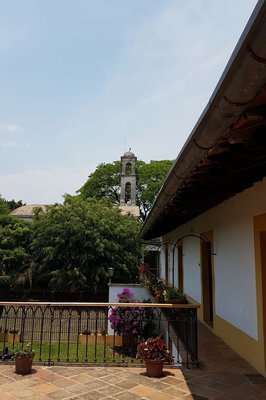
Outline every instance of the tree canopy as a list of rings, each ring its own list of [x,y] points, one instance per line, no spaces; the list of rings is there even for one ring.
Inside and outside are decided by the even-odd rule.
[[[31,231],[31,226],[24,221],[11,217],[8,214],[14,209],[24,204],[20,201],[13,200],[9,201],[5,199],[0,195],[0,286],[9,286],[15,283],[19,275],[24,273],[30,270],[30,253]]]
[[[7,200],[0,195],[0,214],[7,214],[13,210],[23,205],[25,205],[26,204],[22,202],[22,200],[17,201],[13,199],[11,200]]]
[[[120,203],[121,164],[119,160],[112,163],[103,163],[98,166],[79,191],[79,196],[66,196],[63,206],[57,204],[49,207],[46,213],[41,210],[37,210],[33,223],[28,223],[7,215],[11,210],[23,204],[21,200],[17,203],[15,200],[7,201],[0,196],[0,269],[3,275],[12,275],[13,280],[29,271],[35,287],[41,285],[54,290],[76,290],[106,287],[109,266],[114,268],[116,282],[133,282],[137,274],[136,267],[142,259],[142,246],[138,238],[140,223],[133,216],[121,214],[119,208],[114,206]],[[140,207],[142,220],[145,219],[164,180],[172,164],[171,160],[153,161],[146,163],[139,160],[136,165],[137,203]]]
[[[30,266],[30,248],[32,229],[31,224],[19,219],[5,215],[0,215],[0,273],[3,275],[11,276],[14,282],[20,273],[25,272]]]
[[[119,161],[115,161],[112,163],[102,163],[98,165],[94,172],[89,175],[88,179],[82,187],[78,191],[83,199],[95,197],[96,199],[107,198],[114,204],[119,204],[120,194],[120,176],[121,164]]]
[[[5,199],[3,199],[0,195],[0,215],[4,214],[8,214],[10,211],[10,209]]]
[[[137,204],[140,208],[141,218],[144,221],[166,176],[172,165],[172,161],[170,160],[151,161],[148,163],[137,159],[136,168],[137,198]],[[82,187],[77,191],[83,199],[95,197],[96,199],[100,199],[104,197],[108,198],[113,204],[119,204],[120,198],[121,161],[115,161],[112,163],[102,163],[98,165],[94,172],[89,175],[88,179]]]
[[[84,200],[78,196],[67,196],[64,205],[57,205],[51,206],[46,214],[40,212],[33,223],[33,233],[32,250],[35,267],[35,279],[53,289],[61,290],[70,289],[81,289],[106,287],[108,276],[108,268],[113,267],[115,271],[115,281],[120,282],[126,282],[134,280],[136,273],[136,267],[141,258],[142,248],[137,236],[139,229],[139,224],[132,216],[124,215],[106,199],[96,200],[91,198]]]

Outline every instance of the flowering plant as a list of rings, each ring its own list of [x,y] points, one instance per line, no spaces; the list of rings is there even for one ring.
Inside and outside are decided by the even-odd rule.
[[[164,288],[166,289],[162,292],[165,301],[168,302],[172,300],[179,300],[179,302],[187,303],[187,300],[185,294],[181,292],[177,289],[174,287],[170,288]]]
[[[120,306],[112,308],[109,319],[111,326],[115,333],[121,336],[128,335],[132,335],[135,337],[146,337],[149,332],[153,327],[152,316],[152,310],[139,307],[118,307]],[[117,295],[120,303],[134,303],[133,294],[128,288],[124,288],[122,292]]]
[[[16,358],[21,357],[34,357],[35,353],[35,352],[32,348],[32,347],[31,343],[29,343],[23,348],[19,348],[15,349],[14,353],[14,357]]]
[[[146,360],[148,359],[150,360],[163,361],[167,363],[171,363],[173,359],[169,351],[166,346],[164,339],[162,338],[162,334],[158,335],[159,336],[149,338],[145,341],[140,342],[137,347],[137,353],[136,357],[140,359]]]
[[[163,294],[161,290],[157,290],[153,297],[152,296],[152,300],[156,303],[163,303],[164,301],[164,299]]]
[[[127,303],[131,302],[132,299],[133,301],[133,292],[129,290],[131,289],[125,288],[124,288],[122,292],[117,294],[117,297],[120,303]]]
[[[164,285],[160,278],[157,277],[150,272],[147,264],[140,264],[138,267],[139,275],[139,279],[141,283],[145,286],[152,296],[152,300],[157,303],[163,303],[164,301],[163,295]]]

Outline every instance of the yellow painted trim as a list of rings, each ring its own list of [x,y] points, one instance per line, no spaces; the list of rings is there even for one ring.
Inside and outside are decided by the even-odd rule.
[[[203,322],[203,308],[201,304],[200,305],[200,306],[197,313],[198,319]]]
[[[266,214],[262,214],[254,217],[254,239],[255,261],[256,285],[257,307],[258,333],[258,343],[260,354],[261,362],[263,366],[264,370],[264,375],[266,375],[266,325],[264,328],[263,308],[263,296],[262,273],[261,257],[260,240],[260,232],[266,231]],[[263,294],[266,296],[266,293]],[[263,289],[266,290],[266,288]]]
[[[252,338],[248,335],[220,317],[216,315],[215,318],[215,327],[212,331],[233,349],[233,350],[246,360],[256,369],[262,374],[266,376],[262,354],[261,349],[261,344],[256,340]]]

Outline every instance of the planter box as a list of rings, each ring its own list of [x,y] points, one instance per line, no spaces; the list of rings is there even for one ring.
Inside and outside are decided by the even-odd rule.
[[[17,342],[21,342],[21,336],[20,332],[16,333],[11,333],[9,332],[7,336],[8,338],[8,342],[12,342],[10,343]]]
[[[121,347],[131,343],[127,341],[128,337],[116,335],[104,335],[98,334],[97,337],[97,344],[102,345],[106,343],[106,345],[110,345],[110,346],[114,345],[118,347]],[[95,335],[88,335],[80,334],[79,337],[79,344],[82,344],[95,345],[96,340]],[[131,341],[131,336],[130,339]]]
[[[104,335],[98,334],[96,339],[95,334],[93,335],[80,334],[79,337],[79,344],[83,344],[94,345],[96,342],[97,339],[97,345],[109,344],[110,338],[108,335]]]
[[[8,340],[8,333],[6,332],[0,332],[0,342],[7,342]]]
[[[4,332],[0,332],[0,342],[9,342],[11,343],[16,342],[20,342],[21,340],[21,336],[20,332],[16,333]]]

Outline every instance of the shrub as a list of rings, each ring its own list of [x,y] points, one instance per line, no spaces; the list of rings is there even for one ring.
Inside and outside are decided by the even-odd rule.
[[[166,346],[166,344],[164,340],[161,335],[155,337],[151,337],[146,340],[139,343],[137,349],[137,358],[145,360],[149,359],[150,360],[163,361],[167,363],[171,363],[172,361],[172,357],[169,351]]]
[[[11,278],[9,275],[2,275],[4,276],[0,276],[0,287],[2,288],[6,288],[10,287],[12,279]]]
[[[111,327],[115,333],[121,336],[127,335],[131,335],[135,337],[143,338],[148,336],[153,327],[153,312],[151,309],[147,309],[140,307],[118,307],[120,306],[112,308],[109,318],[109,320],[111,323]],[[137,302],[133,298],[133,294],[128,288],[124,288],[122,292],[117,295],[120,303]]]

